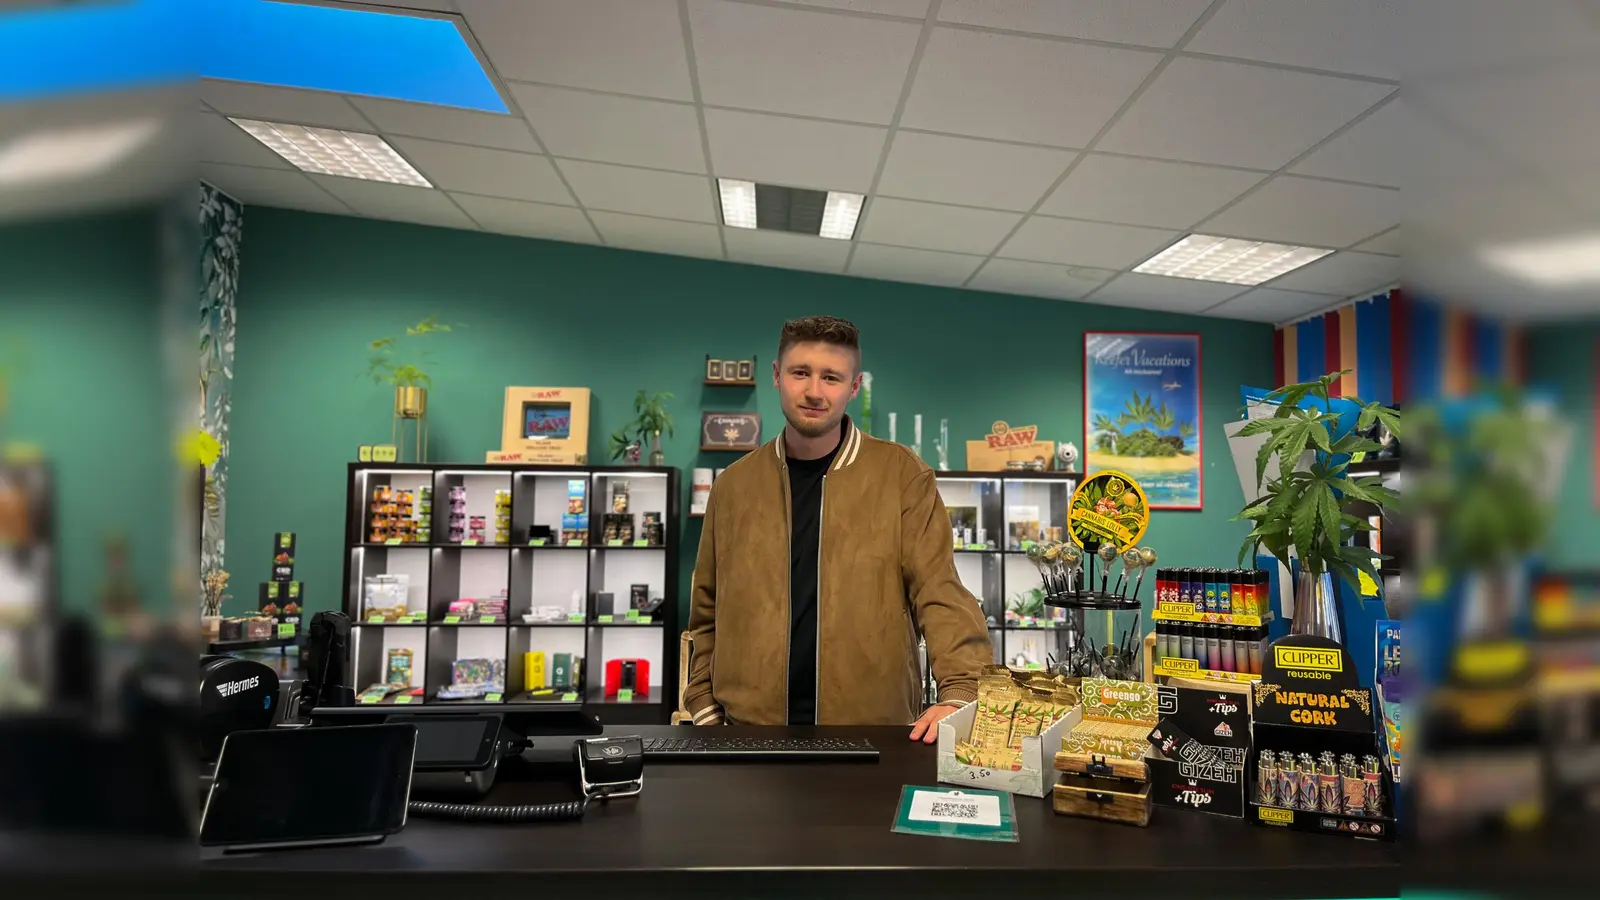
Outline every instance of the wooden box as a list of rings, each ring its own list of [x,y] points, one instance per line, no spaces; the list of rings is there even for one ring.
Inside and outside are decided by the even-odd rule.
[[[1148,768],[1142,760],[1119,759],[1093,755],[1058,752],[1055,757],[1055,768],[1062,773],[1052,792],[1052,806],[1056,814],[1111,821],[1143,827],[1148,825],[1152,808]]]

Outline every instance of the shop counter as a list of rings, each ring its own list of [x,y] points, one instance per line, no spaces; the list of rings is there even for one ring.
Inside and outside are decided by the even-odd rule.
[[[332,897],[357,888],[362,896],[407,897],[551,896],[553,891],[600,891],[603,897],[845,897],[860,894],[916,898],[1018,896],[1132,897],[1322,898],[1399,896],[1399,853],[1395,845],[1253,827],[1242,821],[1158,807],[1147,829],[1058,816],[1045,799],[1015,796],[1018,843],[1000,843],[901,834],[890,831],[903,785],[937,785],[935,746],[909,741],[909,728],[726,728],[730,734],[867,737],[881,752],[879,763],[647,763],[642,795],[591,805],[583,822],[520,825],[466,824],[412,818],[404,831],[375,846],[226,855],[207,850],[202,856],[202,879],[231,899],[315,888]],[[512,805],[574,798],[571,770],[552,765],[551,774],[532,781],[501,780],[485,802]],[[694,733],[689,726],[621,726],[606,732],[654,737]],[[530,750],[534,770],[544,754],[570,761],[570,743]]]

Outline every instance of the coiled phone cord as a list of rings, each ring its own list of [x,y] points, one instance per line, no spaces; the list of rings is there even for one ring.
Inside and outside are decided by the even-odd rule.
[[[588,797],[581,800],[529,805],[507,806],[488,806],[413,800],[409,802],[408,811],[415,816],[474,822],[515,823],[561,821],[574,821],[582,818],[588,802]]]

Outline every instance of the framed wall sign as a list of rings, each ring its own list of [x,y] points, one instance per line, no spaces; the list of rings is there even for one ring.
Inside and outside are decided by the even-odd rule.
[[[747,451],[758,449],[761,443],[761,418],[758,412],[704,412],[702,416],[701,433],[701,450],[724,450]]]
[[[1203,505],[1203,410],[1201,404],[1201,342],[1198,333],[1163,333],[1086,332],[1084,357],[1085,473],[1091,475],[1100,470],[1119,470],[1138,480],[1153,509],[1200,510]]]

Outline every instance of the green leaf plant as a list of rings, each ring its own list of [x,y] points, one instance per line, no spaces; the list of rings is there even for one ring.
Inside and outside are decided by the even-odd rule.
[[[1356,500],[1387,508],[1399,502],[1398,492],[1384,486],[1379,476],[1352,478],[1348,474],[1350,454],[1377,451],[1380,445],[1364,436],[1376,421],[1400,437],[1400,416],[1397,410],[1347,397],[1361,408],[1355,428],[1335,439],[1334,427],[1339,417],[1331,410],[1331,386],[1347,371],[1339,371],[1310,382],[1285,386],[1269,394],[1267,400],[1279,404],[1273,417],[1251,421],[1238,436],[1269,435],[1256,456],[1256,481],[1261,497],[1247,505],[1233,520],[1248,520],[1254,525],[1239,551],[1240,565],[1263,547],[1288,568],[1293,547],[1303,570],[1318,576],[1330,571],[1360,592],[1359,572],[1378,581],[1377,562],[1388,557],[1350,542],[1358,533],[1373,530],[1366,518],[1347,511]],[[1315,460],[1307,470],[1296,470],[1306,450],[1316,451]],[[1321,401],[1322,410],[1300,405],[1307,397]],[[1275,456],[1277,461],[1275,476],[1267,477]]]
[[[438,322],[437,316],[431,316],[406,329],[404,334],[380,338],[371,342],[368,374],[375,382],[396,387],[418,387],[431,388],[434,379],[422,368],[431,360],[431,355],[417,340],[439,333],[452,331],[455,326]]]
[[[634,400],[635,419],[611,435],[612,458],[617,459],[625,455],[630,445],[636,440],[643,447],[654,434],[664,433],[670,438],[674,433],[674,425],[671,416],[665,409],[665,401],[672,399],[674,394],[658,392],[652,395],[641,389]]]

